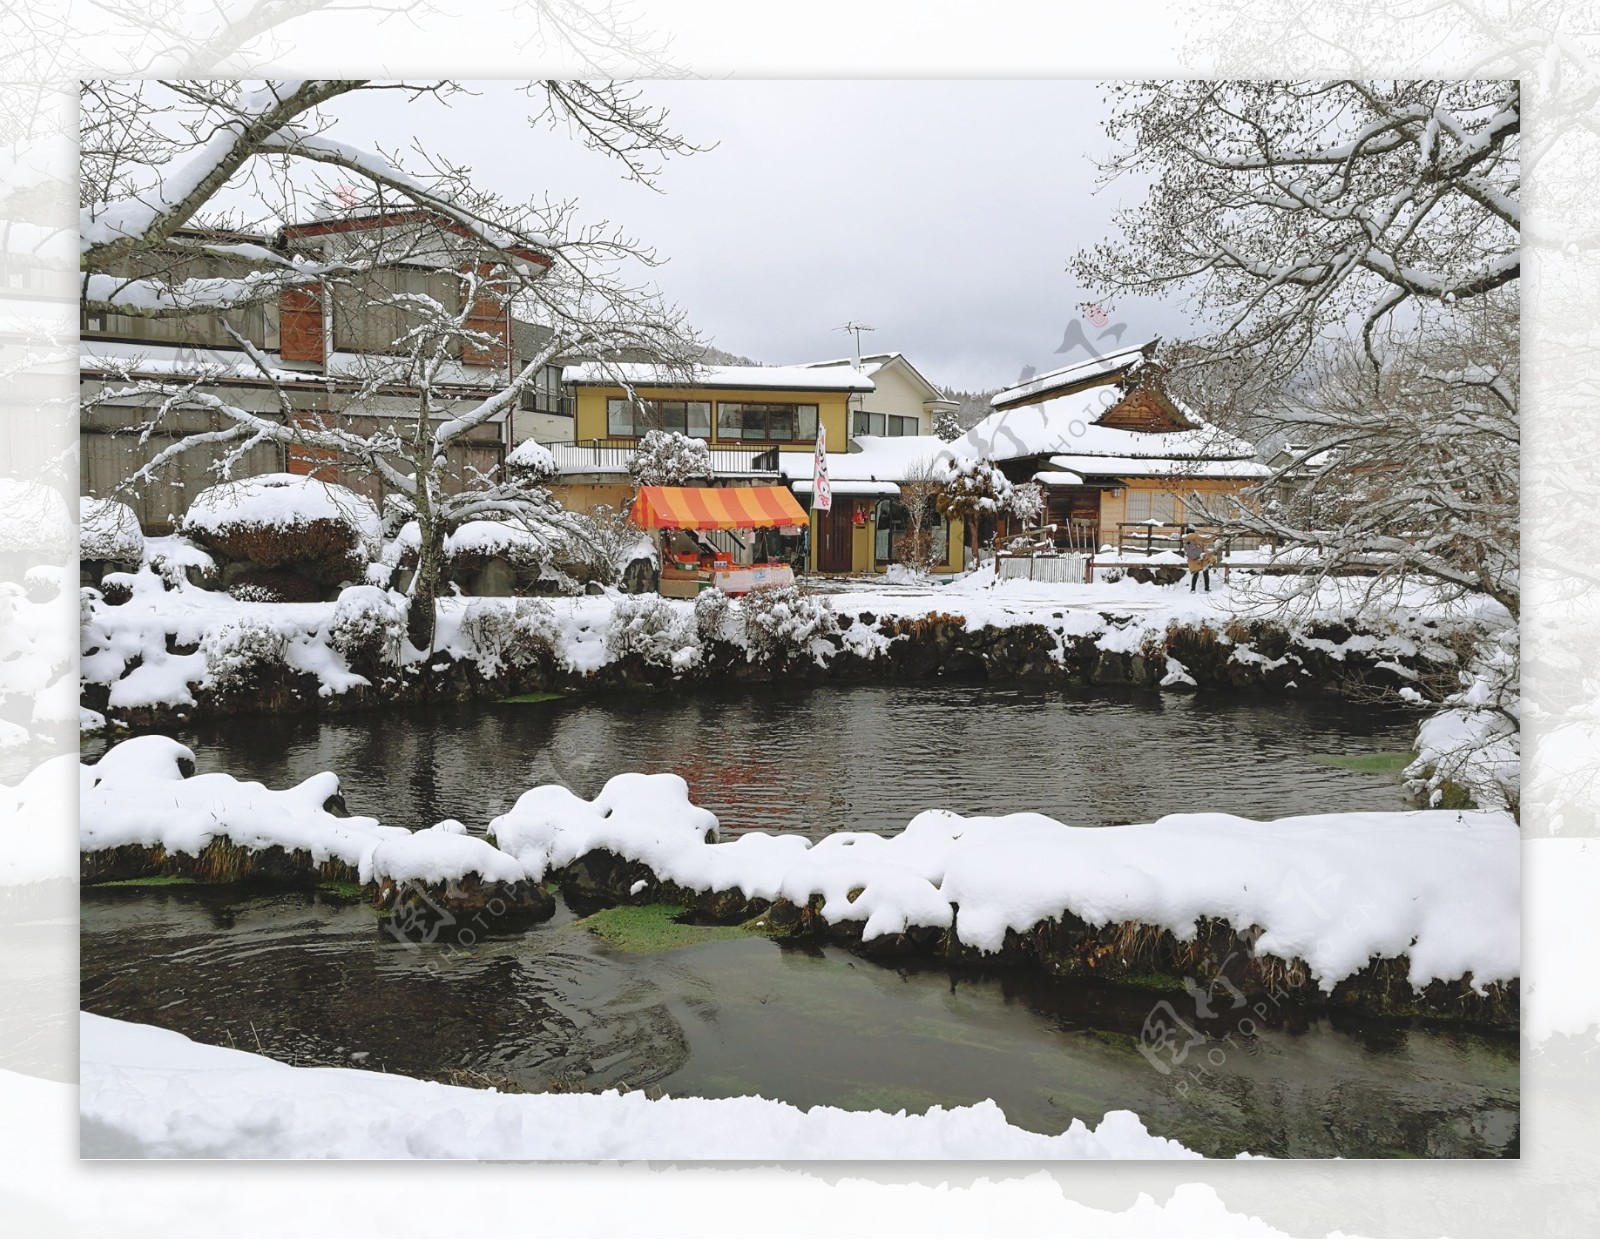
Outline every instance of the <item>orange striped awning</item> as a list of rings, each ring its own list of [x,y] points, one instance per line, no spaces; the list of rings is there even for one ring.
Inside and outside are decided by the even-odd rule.
[[[631,513],[632,522],[644,529],[739,529],[807,525],[809,517],[788,490],[778,486],[707,488],[645,486],[640,488]]]

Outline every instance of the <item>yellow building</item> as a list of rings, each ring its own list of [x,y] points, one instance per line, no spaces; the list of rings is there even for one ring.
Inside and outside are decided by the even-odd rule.
[[[672,430],[706,442],[712,463],[711,484],[722,486],[789,484],[811,517],[809,530],[804,532],[807,568],[814,572],[863,573],[886,568],[879,525],[893,523],[894,510],[882,502],[900,494],[895,481],[860,481],[846,474],[834,488],[834,506],[826,514],[810,508],[810,490],[819,428],[824,431],[831,463],[848,444],[853,399],[874,391],[873,379],[850,367],[701,366],[688,379],[648,363],[591,363],[566,367],[562,378],[573,394],[573,442],[549,444],[558,470],[551,488],[564,505],[576,511],[591,511],[601,503],[620,510],[635,494],[627,471],[641,436],[651,429]],[[961,555],[962,539],[958,524],[939,569],[949,572]],[[801,539],[793,535],[785,551],[798,549]]]

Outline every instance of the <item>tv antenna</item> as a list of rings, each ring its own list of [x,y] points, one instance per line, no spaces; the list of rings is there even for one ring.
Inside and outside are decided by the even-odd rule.
[[[853,334],[855,345],[855,368],[859,370],[861,363],[860,336],[862,331],[870,332],[876,329],[868,324],[851,321],[835,329]]]

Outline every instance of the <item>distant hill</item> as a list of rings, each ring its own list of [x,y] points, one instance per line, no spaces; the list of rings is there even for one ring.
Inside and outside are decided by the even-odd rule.
[[[755,366],[765,364],[748,357],[736,354],[707,345],[703,352],[701,359],[704,364],[711,365],[738,366]]]
[[[944,392],[945,398],[960,402],[955,414],[956,420],[963,430],[969,429],[980,421],[992,411],[990,403],[994,395],[1003,389],[992,389],[981,391],[967,391],[946,388]]]

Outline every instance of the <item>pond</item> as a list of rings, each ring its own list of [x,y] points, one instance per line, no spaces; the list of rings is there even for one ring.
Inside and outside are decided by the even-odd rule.
[[[833,948],[804,950],[711,928],[677,928],[678,946],[610,940],[564,908],[536,930],[448,955],[393,940],[364,905],[321,895],[173,886],[84,890],[82,906],[82,1006],[302,1064],[348,1064],[505,1089],[594,1090],[624,1086],[685,1097],[760,1094],[798,1104],[917,1110],[995,1098],[1013,1123],[1047,1133],[1120,1107],[1136,1110],[1152,1130],[1218,1156],[1248,1151],[1283,1156],[1505,1156],[1518,1150],[1518,1050],[1514,1036],[1301,1015],[1242,1031],[1222,1012],[1193,1058],[1205,1071],[1188,1082],[1157,1070],[1139,1049],[1140,1027],[1163,999],[1192,1014],[1185,997],[1023,976],[886,968]],[[1035,809],[1075,824],[1106,825],[1201,807],[1266,818],[1311,811],[1406,808],[1396,774],[1328,763],[1406,749],[1416,717],[1321,699],[1281,701],[944,685],[920,687],[753,688],[423,709],[326,719],[229,720],[183,734],[202,767],[282,786],[326,769],[340,774],[351,811],[414,827],[455,816],[479,830],[530,785],[559,779],[587,797],[622,770],[676,770],[729,830],[897,830],[924,807],[985,814]]]
[[[1408,750],[1419,717],[1328,698],[1276,699],[944,684],[929,686],[744,687],[686,693],[608,695],[537,702],[462,705],[327,717],[231,718],[176,735],[195,751],[200,770],[222,770],[278,788],[328,769],[340,775],[350,810],[415,829],[452,816],[479,831],[536,783],[560,782],[591,798],[613,774],[674,770],[688,781],[692,798],[717,814],[725,830],[898,831],[921,809],[944,808],[967,814],[1038,811],[1075,825],[1109,825],[1202,808],[1261,818],[1341,810],[1397,810],[1409,807],[1395,773],[1330,766],[1324,759]]]
[[[918,1111],[994,1098],[1014,1125],[1057,1133],[1077,1117],[1094,1126],[1108,1109],[1133,1108],[1152,1130],[1219,1157],[1245,1150],[1286,1157],[1493,1156],[1515,1153],[1518,1136],[1518,1054],[1515,1039],[1358,1021],[1306,1020],[1242,1032],[1222,1014],[1190,1057],[1198,1078],[1159,1073],[1139,1050],[1139,1029],[1161,996],[1019,974],[989,977],[885,968],[831,947],[810,952],[714,930],[689,930],[687,947],[641,954],[612,947],[565,911],[532,932],[446,955],[393,940],[364,906],[310,894],[250,894],[177,886],[84,891],[80,998],[86,1010],[170,1027],[202,1041],[265,1053],[290,1063],[356,1066],[510,1090],[640,1089],[677,1096],[724,1097],[755,1093],[797,1104]]]

